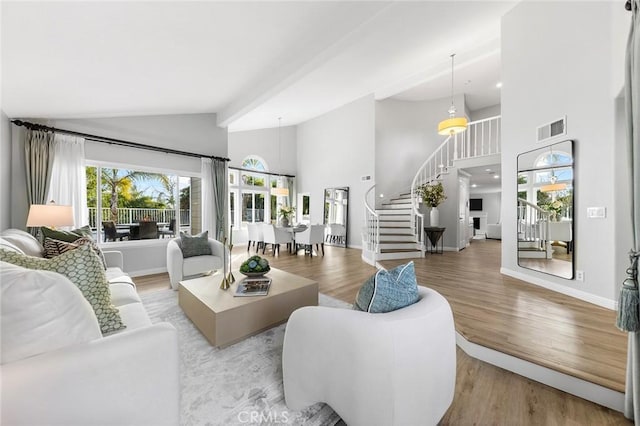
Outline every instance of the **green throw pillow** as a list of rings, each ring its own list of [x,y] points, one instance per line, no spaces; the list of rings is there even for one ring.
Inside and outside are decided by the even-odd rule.
[[[74,242],[78,239],[82,237],[88,237],[93,239],[92,232],[90,226],[86,224],[86,226],[70,231],[55,229],[47,227],[42,227],[40,228],[44,238],[50,238],[62,241],[69,242]]]
[[[182,232],[180,234],[181,242],[180,246],[184,257],[185,258],[204,255],[212,255],[211,248],[208,242],[208,230],[194,236],[189,235]]]
[[[65,276],[79,288],[84,296],[88,300],[94,311],[103,334],[119,330],[126,327],[122,322],[118,309],[112,305],[109,286],[102,263],[96,254],[85,244],[76,249],[68,251],[52,259],[48,259],[29,256],[0,248],[0,260],[29,269],[51,271],[59,273]]]
[[[354,309],[374,313],[381,313],[390,312],[411,305],[419,300],[419,296],[413,261],[388,271],[383,269],[379,270],[363,284],[358,293],[354,305]]]

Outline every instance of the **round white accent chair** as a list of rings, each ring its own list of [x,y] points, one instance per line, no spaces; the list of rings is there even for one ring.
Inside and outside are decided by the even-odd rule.
[[[212,271],[222,269],[226,258],[228,262],[229,250],[220,242],[211,238],[208,239],[208,243],[211,249],[211,255],[203,255],[184,258],[180,246],[181,238],[174,238],[167,244],[167,268],[170,279],[171,286],[173,290],[178,290],[179,282],[186,279],[192,278],[206,274]]]
[[[450,307],[446,299],[434,290],[419,286],[420,300],[413,305],[388,313],[370,313],[352,310],[323,307],[303,307],[294,312],[287,323],[283,351],[283,374],[285,401],[290,410],[300,410],[319,402],[327,403],[349,426],[370,425],[434,425],[439,422],[453,401],[456,376],[456,348],[454,322]]]

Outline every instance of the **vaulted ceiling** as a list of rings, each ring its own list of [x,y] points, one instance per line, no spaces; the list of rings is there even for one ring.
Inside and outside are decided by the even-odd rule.
[[[2,109],[11,117],[74,118],[216,112],[219,124],[233,131],[277,126],[281,116],[283,125],[297,124],[371,93],[378,99],[390,97],[409,100],[427,100],[450,95],[450,53],[456,52],[456,93],[465,93],[471,110],[499,102],[499,93],[495,88],[500,68],[500,19],[516,3],[503,1],[383,2],[8,2],[2,3]]]

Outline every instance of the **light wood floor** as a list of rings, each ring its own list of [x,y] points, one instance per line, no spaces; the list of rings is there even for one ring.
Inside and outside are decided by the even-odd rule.
[[[493,240],[474,240],[471,247],[458,253],[447,252],[415,260],[416,272],[420,284],[436,289],[448,299],[452,307],[457,330],[470,341],[598,383],[617,390],[623,390],[626,337],[614,327],[615,313],[611,311],[504,276],[499,273],[500,255],[500,242]],[[458,349],[456,394],[452,405],[442,421],[442,425],[582,425],[631,424],[621,414],[472,358]],[[351,303],[363,281],[376,271],[362,261],[359,250],[326,247],[325,257],[290,255],[284,251],[277,257],[266,255],[272,266],[319,281],[320,292]],[[140,293],[168,288],[169,282],[166,273],[135,278]],[[234,265],[238,266],[246,257],[246,246],[234,248]],[[384,267],[392,267],[404,261],[385,261]]]

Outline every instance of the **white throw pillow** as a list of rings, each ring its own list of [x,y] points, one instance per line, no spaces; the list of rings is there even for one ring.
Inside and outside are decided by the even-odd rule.
[[[1,235],[4,240],[19,248],[23,253],[29,256],[42,257],[44,252],[43,248],[39,241],[32,235],[27,232],[17,229],[8,229],[4,231],[3,230]]]
[[[0,363],[6,363],[73,345],[88,342],[103,337],[97,319],[90,304],[83,296],[81,292],[69,279],[55,272],[31,270],[0,261],[1,319],[1,354]]]

